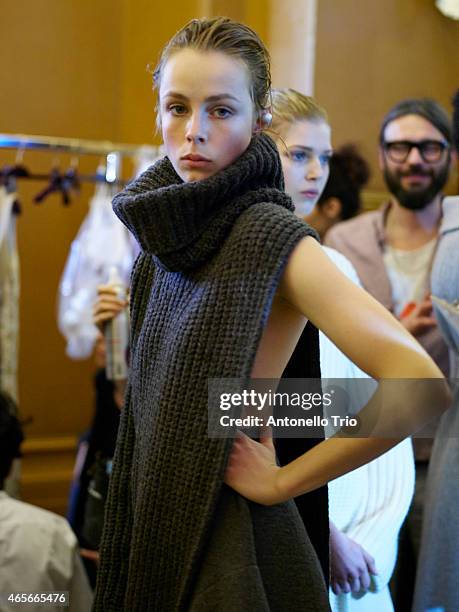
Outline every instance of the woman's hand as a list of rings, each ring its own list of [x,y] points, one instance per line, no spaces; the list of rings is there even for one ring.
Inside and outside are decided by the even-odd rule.
[[[243,433],[238,431],[231,452],[225,475],[225,483],[235,490],[241,495],[254,502],[265,505],[273,505],[284,501],[288,498],[282,494],[279,482],[281,468],[277,465],[274,445],[271,437],[260,438],[260,442],[256,442]]]
[[[128,304],[127,300],[120,299],[117,295],[117,289],[111,285],[100,285],[98,288],[98,298],[93,307],[93,323],[103,332],[106,323],[119,314]]]
[[[330,585],[333,591],[336,595],[353,592],[356,593],[368,591],[371,583],[371,575],[377,575],[377,572],[374,559],[366,550],[339,530],[330,521],[330,568],[331,572],[330,581]]]
[[[428,293],[424,298],[422,302],[413,305],[412,309],[409,310],[408,314],[401,315],[400,321],[405,328],[415,337],[417,337],[437,325],[436,319],[433,314],[432,302]]]

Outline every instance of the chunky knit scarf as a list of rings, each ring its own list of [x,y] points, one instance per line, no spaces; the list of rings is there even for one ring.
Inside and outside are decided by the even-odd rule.
[[[131,374],[118,438],[106,514],[95,607],[99,611],[245,610],[327,610],[327,597],[315,557],[303,552],[309,543],[295,522],[298,516],[292,502],[268,508],[252,504],[222,484],[232,440],[207,437],[208,378],[249,378],[257,349],[279,279],[291,251],[303,237],[314,232],[292,214],[292,201],[284,194],[280,161],[275,146],[267,136],[257,136],[234,165],[200,182],[183,183],[167,158],[159,161],[113,200],[115,212],[137,238],[142,249],[132,276],[132,303]],[[279,548],[270,552],[260,549],[262,542]],[[296,580],[289,582],[283,569],[286,565]],[[279,573],[271,580],[266,570]],[[237,564],[245,570],[236,575]]]

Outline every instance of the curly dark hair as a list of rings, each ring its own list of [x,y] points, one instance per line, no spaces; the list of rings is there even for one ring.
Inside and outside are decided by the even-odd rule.
[[[0,392],[0,489],[4,487],[4,482],[10,471],[14,458],[21,456],[20,447],[24,438],[21,424],[17,416],[17,408],[12,398],[3,392]]]
[[[330,160],[330,172],[328,180],[317,204],[319,208],[329,199],[333,197],[338,199],[341,203],[341,220],[345,220],[357,215],[361,208],[360,193],[364,185],[367,183],[370,176],[370,169],[368,164],[358,151],[357,147],[353,144],[345,144],[334,152]]]

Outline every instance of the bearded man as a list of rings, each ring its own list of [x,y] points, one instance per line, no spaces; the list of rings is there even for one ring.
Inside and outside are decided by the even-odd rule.
[[[430,271],[437,240],[442,211],[441,207],[442,191],[447,181],[452,162],[451,157],[452,130],[450,120],[445,110],[433,99],[409,99],[396,104],[382,120],[379,142],[379,164],[391,196],[390,201],[383,204],[379,209],[338,224],[327,233],[325,243],[343,253],[353,264],[365,289],[389,309],[424,347],[447,376],[448,374],[448,350],[440,335],[433,315],[430,297]],[[412,506],[402,537],[400,553],[403,557],[403,577],[398,571],[399,585],[394,596],[396,609],[410,609],[416,560],[420,541],[424,486],[432,442],[430,438],[419,438],[414,441],[416,465],[416,490]]]

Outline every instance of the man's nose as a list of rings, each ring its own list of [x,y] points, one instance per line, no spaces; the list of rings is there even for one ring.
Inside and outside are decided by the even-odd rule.
[[[207,139],[206,123],[204,118],[202,117],[200,113],[196,112],[191,115],[187,124],[186,133],[186,139],[191,143],[204,143]]]
[[[424,161],[422,157],[418,148],[416,147],[412,147],[407,158],[407,163],[414,165],[422,164]]]

